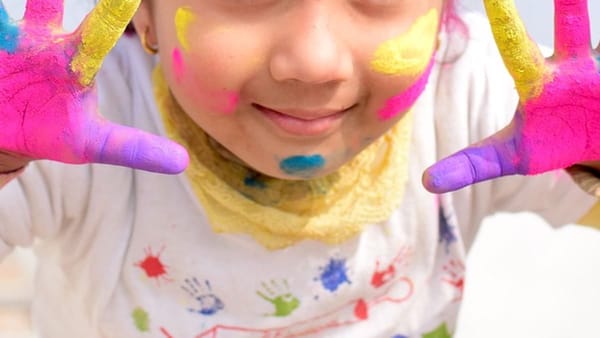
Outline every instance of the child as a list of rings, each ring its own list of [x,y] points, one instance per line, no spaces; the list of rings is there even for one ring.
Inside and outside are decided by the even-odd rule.
[[[39,267],[34,308],[35,321],[43,337],[450,337],[463,290],[465,256],[483,217],[497,211],[534,210],[555,224],[573,221],[590,209],[595,199],[578,190],[567,174],[510,177],[468,186],[476,182],[503,175],[537,173],[595,159],[595,125],[588,123],[587,133],[573,133],[552,121],[567,121],[559,114],[575,114],[570,99],[594,108],[599,100],[589,93],[598,75],[589,48],[583,49],[584,34],[560,44],[552,66],[547,66],[525,37],[510,0],[486,0],[501,52],[515,81],[506,74],[486,21],[475,15],[456,16],[453,1],[317,1],[143,0],[133,20],[138,36],[123,37],[100,68],[100,64],[139,5],[136,0],[102,0],[74,35],[57,34],[63,8],[58,0],[29,0],[24,20],[18,25],[1,16],[0,92],[4,183],[19,176],[0,191],[0,257],[16,246],[38,244]],[[565,17],[579,19],[559,26],[585,30],[585,1],[556,1]],[[423,181],[428,189],[438,192],[467,188],[437,196],[424,190],[420,178],[426,166],[491,134],[508,124],[518,104],[517,113],[507,129],[429,168]],[[594,67],[592,73],[550,72],[579,63]],[[69,163],[99,162],[124,166],[64,164],[30,159],[48,159]],[[185,170],[189,154],[190,163],[184,175],[160,175],[125,167],[174,174]],[[185,147],[150,135],[139,130],[170,137]],[[114,125],[95,115],[96,107],[107,119],[130,127]],[[593,122],[596,117],[581,114],[575,121]],[[585,82],[577,92],[564,85]],[[546,127],[535,117],[544,112]],[[560,132],[559,141],[544,133]],[[594,172],[583,165],[577,173]]]

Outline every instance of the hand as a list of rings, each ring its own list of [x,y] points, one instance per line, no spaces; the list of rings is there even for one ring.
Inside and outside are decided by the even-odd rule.
[[[431,192],[440,193],[459,189],[468,185],[502,176],[515,174],[532,175],[588,161],[600,160],[600,75],[598,67],[598,52],[590,48],[590,33],[587,0],[555,0],[555,54],[550,58],[545,60],[535,43],[529,39],[512,0],[484,0],[489,19],[496,42],[505,64],[514,80],[520,99],[518,108],[510,124],[499,132],[438,162],[425,171],[422,184]]]
[[[47,159],[76,164],[93,162],[119,165],[161,173],[178,173],[184,170],[188,162],[187,152],[176,143],[141,131],[109,122],[98,114],[94,78],[104,58],[116,43],[138,7],[140,0],[100,0],[95,8],[74,33],[68,35],[62,30],[63,0],[28,0],[24,17],[20,22],[12,22],[0,2],[0,149],[34,159]]]

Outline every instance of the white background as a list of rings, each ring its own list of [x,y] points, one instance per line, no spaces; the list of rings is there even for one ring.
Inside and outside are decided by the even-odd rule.
[[[594,230],[571,226],[556,231],[552,230],[534,215],[521,214],[517,215],[500,215],[493,217],[485,223],[469,257],[464,302],[455,338],[559,338],[600,337],[600,328],[597,324],[600,304],[600,233]],[[553,0],[517,0],[517,5],[533,38],[540,43],[548,46],[552,46],[553,17]],[[66,0],[68,13],[65,17],[66,26],[71,29],[75,27],[92,4],[89,0]],[[5,5],[15,17],[21,16],[24,0],[4,0]],[[481,0],[462,0],[461,7],[482,10]],[[600,38],[600,18],[596,18],[599,25],[592,24],[594,39]],[[600,1],[595,0],[590,5],[590,13],[599,13]]]

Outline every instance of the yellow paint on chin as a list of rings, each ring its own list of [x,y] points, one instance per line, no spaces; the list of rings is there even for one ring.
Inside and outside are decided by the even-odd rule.
[[[179,41],[181,45],[185,51],[189,51],[190,45],[188,37],[189,29],[190,25],[195,21],[196,17],[195,15],[189,7],[182,7],[177,9],[175,17],[175,21],[177,36]]]
[[[435,37],[437,33],[439,24],[439,17],[437,9],[431,9],[428,13],[416,20],[407,32],[395,38],[389,40],[380,45],[375,52],[371,64],[372,69],[379,73],[387,75],[415,75],[424,71],[430,62],[436,42]]]

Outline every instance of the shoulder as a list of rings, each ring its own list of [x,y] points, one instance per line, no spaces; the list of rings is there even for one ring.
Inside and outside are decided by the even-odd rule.
[[[144,91],[146,87],[151,89],[151,73],[157,60],[143,52],[136,37],[123,36],[106,58],[96,79],[98,95],[98,103],[101,114],[111,121],[128,125],[135,124],[132,113],[141,105],[139,100],[146,101],[151,100],[152,95],[148,96]]]

